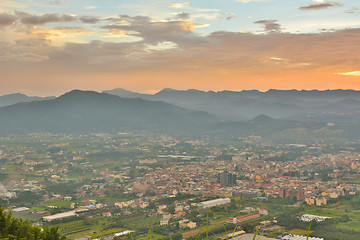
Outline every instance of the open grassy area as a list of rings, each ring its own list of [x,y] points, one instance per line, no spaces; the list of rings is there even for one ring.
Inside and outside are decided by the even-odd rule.
[[[206,226],[202,226],[200,227],[199,227],[189,231],[183,233],[183,237],[187,238],[191,236],[196,236],[204,232],[206,232]],[[209,223],[209,230],[210,230],[216,227],[221,226],[225,223],[227,222],[227,218],[222,218],[221,220],[215,221]],[[258,221],[262,218],[261,217],[259,218],[253,219],[239,223],[238,225],[238,229],[240,229],[240,226],[243,224],[251,222],[255,220]],[[252,215],[255,213],[251,213],[249,214],[237,216],[238,219],[248,216]],[[224,235],[225,233],[225,229],[223,234],[222,232],[220,235]]]
[[[164,235],[156,234],[155,233],[151,233],[151,239],[162,239],[167,236]],[[137,238],[137,240],[147,240],[150,238],[147,236],[143,236],[145,237]]]
[[[97,232],[91,235],[92,238],[96,238],[111,234],[121,232],[127,229],[121,228],[113,228],[115,229],[110,229]]]
[[[288,232],[290,234],[299,235],[306,236],[308,232],[308,230],[302,229],[294,229]],[[310,231],[311,234],[313,231]]]
[[[47,208],[43,207],[31,207],[30,210],[31,212],[38,211],[43,211]]]
[[[62,208],[70,208],[72,202],[71,201],[57,200],[51,200],[43,202],[42,201],[42,205],[45,206],[54,206]]]
[[[352,222],[341,223],[337,224],[337,227],[344,229],[357,231],[360,232],[360,221],[350,221]]]
[[[147,228],[149,229],[150,227],[159,223],[162,216],[153,217],[153,218],[141,216],[136,217],[131,218],[127,221],[126,222],[126,226],[129,228],[134,229]]]
[[[57,224],[59,228],[60,233],[66,236],[67,238],[72,239],[86,235],[89,236],[92,234],[95,234],[99,232],[103,231],[104,228],[107,222],[104,218],[101,217],[91,218],[91,224],[85,224],[87,223],[83,220],[74,221],[70,222]]]
[[[309,207],[305,209],[303,213],[330,217],[335,218],[339,218],[345,215],[346,215],[350,218],[350,222],[345,222],[337,223],[336,226],[337,227],[341,229],[351,230],[358,231],[360,232],[360,210],[351,210],[348,208],[352,206],[347,205],[343,205],[339,204],[341,205],[334,205],[333,208],[319,208]]]

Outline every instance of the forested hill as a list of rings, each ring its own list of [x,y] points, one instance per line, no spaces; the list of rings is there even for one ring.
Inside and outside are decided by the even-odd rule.
[[[15,239],[38,240],[65,240],[66,238],[61,236],[58,232],[57,228],[44,228],[37,226],[33,226],[33,224],[27,220],[20,219],[12,217],[11,213],[8,214],[4,212],[4,210],[0,205],[0,239],[6,239],[11,240]]]
[[[20,103],[4,107],[0,107],[0,134],[8,134],[40,132],[50,132],[71,133],[97,131],[122,131],[132,129],[138,130],[175,129],[196,129],[207,123],[215,122],[215,120],[210,114],[199,111],[194,111],[175,106],[165,102],[144,100],[139,98],[133,99],[128,99],[109,94],[86,91],[74,90],[63,95],[55,99]]]

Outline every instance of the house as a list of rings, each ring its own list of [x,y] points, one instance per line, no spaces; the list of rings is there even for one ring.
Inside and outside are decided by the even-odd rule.
[[[168,225],[169,221],[169,219],[166,219],[164,218],[160,220],[160,226],[167,225]]]
[[[197,222],[193,222],[191,221],[188,223],[188,227],[191,229],[195,228],[197,224],[195,223]]]
[[[191,229],[195,228],[196,226],[196,222],[193,222],[188,219],[184,219],[179,221],[179,226],[180,228],[184,228],[189,227]]]
[[[259,210],[259,215],[264,216],[268,215],[268,211],[264,209],[260,209],[262,210]]]
[[[237,222],[237,218],[233,217],[229,217],[227,222],[231,224],[236,224]]]
[[[110,217],[113,215],[109,212],[103,212],[102,215],[104,217]]]

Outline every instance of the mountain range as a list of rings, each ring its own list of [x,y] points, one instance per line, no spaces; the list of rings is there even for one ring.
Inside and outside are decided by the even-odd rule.
[[[202,91],[193,89],[187,90],[177,90],[166,88],[155,94],[141,94],[121,89],[115,89],[103,92],[127,98],[138,97],[149,100],[159,100],[167,102],[177,106],[183,107],[188,109],[205,111],[225,120],[231,120],[235,121],[242,120],[249,120],[259,115],[263,114],[277,119],[298,120],[312,122],[317,122],[332,121],[345,123],[358,122],[360,119],[360,91],[350,90],[327,90],[323,91],[315,90],[276,90],[272,89],[265,92],[261,92],[257,90],[246,90],[238,92],[232,91],[221,91],[217,92],[211,91]]]
[[[24,94],[19,93],[15,93],[13,94],[9,94],[1,96],[0,97],[0,107],[15,104],[21,102],[28,102],[40,100],[46,100],[55,98],[54,96],[46,97],[45,98],[39,97],[33,96],[35,97],[30,97]]]
[[[51,97],[46,98],[30,97],[20,94],[0,96],[0,135],[42,132],[67,133],[76,133],[106,131],[116,132],[123,131],[140,131],[195,134],[215,134],[219,136],[225,136],[238,137],[255,135],[267,137],[286,142],[289,137],[298,138],[319,138],[323,136],[353,139],[360,139],[359,115],[360,111],[360,92],[351,90],[334,90],[322,91],[270,90],[266,92],[261,92],[256,90],[236,92],[232,91],[215,92],[211,91],[165,89],[155,94],[144,94],[128,91],[124,89],[115,89],[101,92],[74,90],[55,98]],[[15,104],[2,106],[10,103],[9,96]]]
[[[181,128],[187,130],[200,127],[205,123],[216,122],[215,118],[206,112],[194,111],[175,106],[165,102],[144,100],[139,98],[122,98],[118,96],[90,91],[74,90],[54,99],[28,102],[23,102],[0,108],[0,133],[3,134],[35,132],[64,132],[68,133],[75,132],[98,131],[145,130],[151,130],[156,131],[157,129],[170,130],[174,127]]]

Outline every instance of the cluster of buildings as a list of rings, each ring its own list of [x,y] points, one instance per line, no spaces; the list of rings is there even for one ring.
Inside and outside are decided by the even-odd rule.
[[[339,184],[336,178],[324,181],[313,172],[318,170],[313,168],[314,163],[318,164],[314,157],[300,158],[295,161],[283,162],[260,160],[245,160],[239,157],[234,161],[205,161],[191,162],[184,164],[177,164],[164,168],[158,168],[148,172],[144,176],[136,178],[133,182],[129,183],[127,188],[128,192],[141,193],[153,192],[159,195],[175,195],[179,193],[196,195],[203,197],[220,197],[227,198],[232,197],[251,198],[262,197],[289,198],[305,202],[310,205],[326,205],[330,199],[335,199],[345,195],[345,191],[351,194],[355,194],[360,190],[360,186],[355,184]],[[317,157],[318,161],[322,164],[324,158],[328,159],[329,155]],[[342,165],[343,161],[338,155],[333,159],[338,159]],[[354,162],[357,164],[358,159],[356,159],[348,166],[350,169]],[[315,176],[311,178],[311,170]],[[294,172],[300,175],[290,174]],[[342,152],[341,156],[346,157]],[[334,161],[329,164],[334,165]]]
[[[67,136],[63,139],[66,143],[46,145],[47,150],[42,152],[28,147],[2,147],[0,157],[14,165],[19,178],[0,184],[0,198],[16,197],[16,192],[27,191],[47,191],[47,183],[56,184],[72,181],[71,176],[76,180],[84,175],[92,180],[75,189],[75,193],[64,195],[52,192],[43,195],[42,201],[57,200],[71,201],[75,202],[93,198],[113,198],[111,194],[118,192],[128,200],[114,201],[112,206],[100,213],[104,218],[119,214],[130,215],[136,211],[152,210],[152,214],[161,216],[160,225],[167,225],[175,219],[180,228],[196,228],[196,222],[191,221],[187,215],[192,207],[203,209],[231,204],[231,198],[278,198],[291,199],[313,205],[321,206],[347,194],[354,195],[360,191],[360,184],[342,184],[339,180],[360,179],[360,154],[353,151],[342,151],[335,154],[321,153],[320,147],[309,147],[305,145],[291,144],[280,146],[261,145],[252,149],[251,144],[260,140],[255,137],[243,139],[247,144],[242,149],[230,145],[221,147],[212,145],[206,137],[200,140],[187,139],[180,140],[167,136],[132,136],[127,138],[122,135],[115,138],[107,135],[86,136],[88,142],[85,148],[77,151],[70,149],[72,139]],[[76,216],[82,211],[104,208],[101,204],[87,201],[81,209],[72,203],[72,210],[44,217],[45,222],[63,218]],[[169,211],[169,204],[153,205],[158,199],[175,197],[181,194],[187,194],[203,198],[216,198],[198,203],[191,203],[187,201],[175,201],[173,211]],[[101,155],[100,159],[93,159],[101,151],[97,149],[118,153],[124,150],[136,150],[136,155],[129,157],[109,160]],[[231,218],[229,222],[236,223],[267,215],[267,210],[260,209],[258,213],[247,216],[243,219]],[[282,239],[301,239],[290,235]],[[288,154],[296,152],[296,156],[290,159]],[[28,176],[33,176],[35,180],[23,180]],[[304,221],[312,217],[303,215]],[[250,213],[255,209],[244,209]]]

